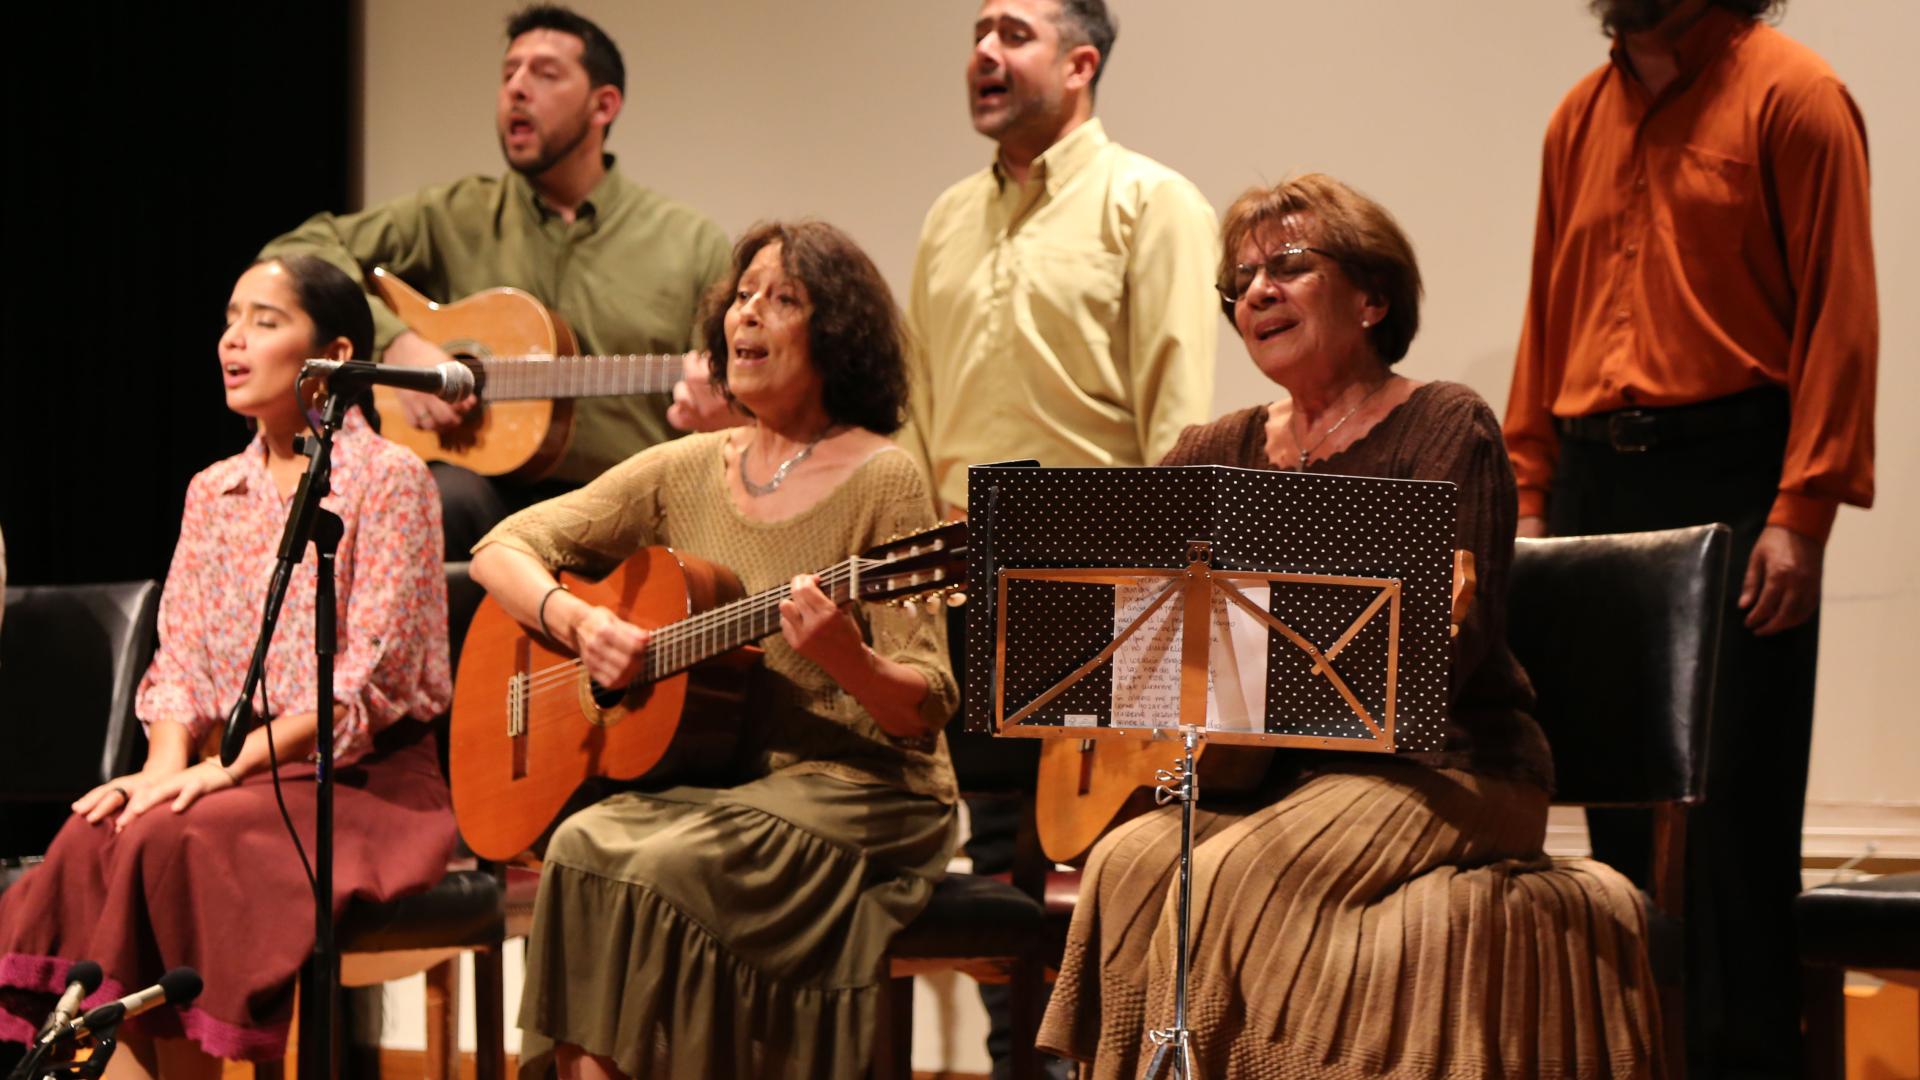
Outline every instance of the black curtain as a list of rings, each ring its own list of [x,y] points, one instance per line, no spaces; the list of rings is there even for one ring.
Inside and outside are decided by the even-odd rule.
[[[12,280],[0,292],[0,514],[12,584],[67,583],[165,576],[189,477],[250,438],[243,422],[224,408],[215,348],[230,287],[263,243],[318,210],[347,208],[355,54],[351,0],[254,3],[30,5],[10,11],[6,85],[13,136],[3,176],[4,249]]]

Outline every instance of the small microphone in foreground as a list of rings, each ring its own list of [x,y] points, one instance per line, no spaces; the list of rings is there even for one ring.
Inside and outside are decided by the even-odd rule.
[[[99,964],[90,960],[83,960],[72,965],[68,970],[66,987],[39,1033],[40,1038],[47,1039],[76,1016],[84,999],[98,989],[103,979],[103,971]]]
[[[79,1038],[142,1014],[164,1004],[179,1006],[192,1001],[203,989],[202,977],[190,967],[180,967],[167,972],[155,985],[97,1007],[57,1032],[57,1037]]]

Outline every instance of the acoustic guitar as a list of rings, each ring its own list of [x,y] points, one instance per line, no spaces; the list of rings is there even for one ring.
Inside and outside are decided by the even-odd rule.
[[[593,683],[579,660],[551,641],[520,626],[491,598],[483,600],[468,630],[456,679],[449,741],[451,786],[456,820],[471,850],[488,859],[507,860],[529,850],[590,778],[653,783],[723,778],[737,761],[741,730],[738,709],[757,650],[750,644],[779,631],[779,605],[791,592],[787,585],[745,597],[737,578],[725,568],[664,546],[643,549],[598,583],[568,579],[569,590],[589,603],[603,606],[652,633],[641,676],[626,689],[608,690]],[[964,521],[885,543],[817,573],[818,584],[834,601],[897,601],[927,593],[953,593],[964,584],[967,547]]]
[[[1173,768],[1183,753],[1178,741],[1123,738],[1084,740],[1054,737],[1042,740],[1035,805],[1038,839],[1047,858],[1057,863],[1080,864],[1096,842],[1108,831],[1155,807],[1156,771]],[[1203,744],[1196,748],[1196,766],[1202,798],[1224,794],[1254,791],[1265,777],[1274,752],[1266,748]]]
[[[384,386],[373,389],[383,435],[429,461],[447,461],[483,475],[533,480],[547,476],[565,455],[573,430],[573,398],[669,392],[684,372],[681,355],[577,355],[578,339],[563,319],[525,291],[511,288],[488,289],[444,306],[431,300],[382,267],[371,273],[373,289],[410,328],[474,370],[479,405],[459,427],[443,432],[415,429],[395,390]]]

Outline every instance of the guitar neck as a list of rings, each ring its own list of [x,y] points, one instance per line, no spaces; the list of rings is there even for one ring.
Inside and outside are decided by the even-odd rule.
[[[488,358],[468,361],[479,373],[479,397],[485,401],[557,399],[669,392],[684,372],[681,355],[529,356]]]
[[[791,585],[778,587],[709,610],[655,630],[647,648],[645,679],[650,681],[663,678],[711,658],[777,633],[780,627],[779,605],[791,595]],[[846,602],[855,592],[858,570],[869,561],[855,556],[815,575],[822,591],[837,604]]]

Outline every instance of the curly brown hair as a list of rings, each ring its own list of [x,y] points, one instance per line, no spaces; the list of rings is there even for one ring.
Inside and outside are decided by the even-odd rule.
[[[732,400],[727,384],[729,351],[725,337],[725,318],[743,275],[757,253],[770,244],[779,244],[782,270],[804,287],[812,304],[807,333],[811,362],[822,378],[823,409],[834,422],[853,424],[881,434],[891,434],[901,426],[907,397],[906,342],[901,314],[883,277],[866,253],[844,232],[819,220],[763,223],[750,228],[735,245],[729,277],[707,293],[701,334],[711,358],[712,380]]]

